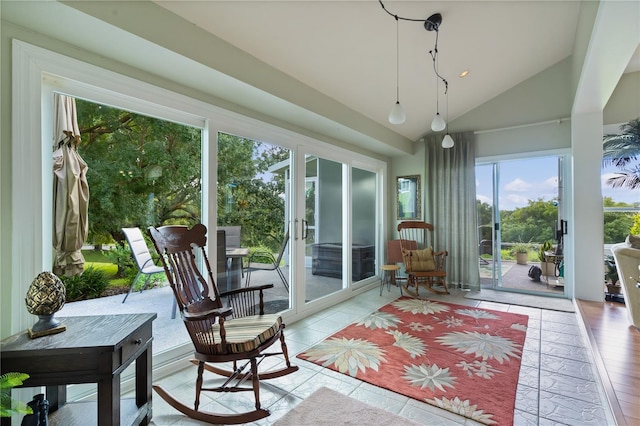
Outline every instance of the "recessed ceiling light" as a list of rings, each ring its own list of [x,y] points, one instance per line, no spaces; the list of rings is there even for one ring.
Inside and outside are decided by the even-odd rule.
[[[465,70],[459,74],[459,77],[462,78],[466,77],[469,73],[469,70]]]

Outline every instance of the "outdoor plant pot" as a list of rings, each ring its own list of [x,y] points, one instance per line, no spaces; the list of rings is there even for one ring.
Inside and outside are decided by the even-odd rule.
[[[607,292],[610,294],[620,294],[621,292],[621,286],[619,285],[609,283],[605,285],[607,286]]]
[[[541,262],[540,265],[542,271],[542,275],[545,276],[555,276],[555,263],[551,262]]]
[[[517,264],[524,265],[526,265],[528,262],[528,253],[516,253],[516,260]]]

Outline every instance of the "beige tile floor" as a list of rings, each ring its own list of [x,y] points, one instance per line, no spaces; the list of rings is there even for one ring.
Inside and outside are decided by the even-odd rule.
[[[529,328],[527,332],[517,393],[514,425],[611,425],[615,424],[605,399],[581,321],[575,313],[570,313],[466,299],[463,292],[454,292],[448,296],[429,295],[429,298],[461,304],[529,315]],[[324,386],[426,425],[471,425],[476,423],[451,413],[329,370],[296,358],[295,355],[399,296],[399,291],[394,288],[380,296],[378,287],[339,305],[287,326],[285,332],[292,361],[301,368],[298,372],[279,379],[261,382],[261,401],[272,415],[254,424],[270,425],[317,389]],[[194,399],[195,366],[186,368],[157,381],[188,404]],[[232,412],[252,409],[253,402],[250,394],[223,394],[214,399],[204,395],[200,406],[207,411]],[[199,425],[204,423],[186,418],[154,394],[152,425]]]

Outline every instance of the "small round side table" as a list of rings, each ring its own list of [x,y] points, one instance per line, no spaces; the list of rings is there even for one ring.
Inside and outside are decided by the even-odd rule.
[[[383,265],[381,267],[382,274],[382,278],[380,288],[380,296],[382,295],[382,291],[385,284],[387,285],[387,290],[390,291],[391,284],[397,287],[396,280],[396,272],[401,268],[397,265],[393,264],[389,264]]]

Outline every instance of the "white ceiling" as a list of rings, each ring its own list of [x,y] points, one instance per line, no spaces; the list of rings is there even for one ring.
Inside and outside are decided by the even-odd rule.
[[[374,0],[293,0],[219,1],[93,2],[13,1],[1,0],[2,18],[99,55],[217,97],[231,109],[253,111],[266,120],[294,126],[390,156],[413,153],[412,143],[430,132],[430,123],[436,109],[436,79],[429,51],[434,48],[435,32],[426,32],[422,22],[399,21],[399,71],[400,99],[407,113],[407,121],[401,125],[391,125],[387,118],[396,96],[396,21]],[[439,72],[449,80],[449,119],[453,120],[569,56],[573,50],[581,1],[526,1],[522,0],[500,1],[470,0],[466,1],[384,1],[386,9],[399,16],[422,20],[434,13],[441,13],[443,18],[439,33]],[[258,59],[249,61],[219,43],[219,38]],[[640,47],[625,71],[640,71]],[[193,25],[217,37],[193,39]],[[50,22],[73,22],[72,30],[62,31]],[[235,62],[256,68],[246,71],[226,66]],[[168,19],[149,6],[155,4],[172,17]],[[281,73],[289,75],[308,87],[281,78]],[[440,97],[441,113],[446,115],[446,100]],[[467,68],[470,74],[462,80],[456,76]],[[280,71],[275,73],[258,62],[263,62]],[[225,55],[234,55],[234,60],[226,61]]]
[[[399,21],[399,73],[400,101],[407,113],[407,121],[401,125],[390,125],[387,118],[396,96],[396,23],[394,17],[385,12],[378,1],[158,1],[159,5],[356,111],[414,141],[430,132],[429,126],[436,109],[436,80],[429,51],[434,48],[436,33],[424,30],[423,22]],[[578,1],[384,1],[385,8],[398,16],[424,20],[433,13],[441,13],[443,20],[439,33],[439,71],[449,82],[449,118],[454,119],[572,54],[580,5]],[[462,80],[457,74],[468,69],[470,74]],[[441,99],[441,114],[446,114],[446,101]]]

